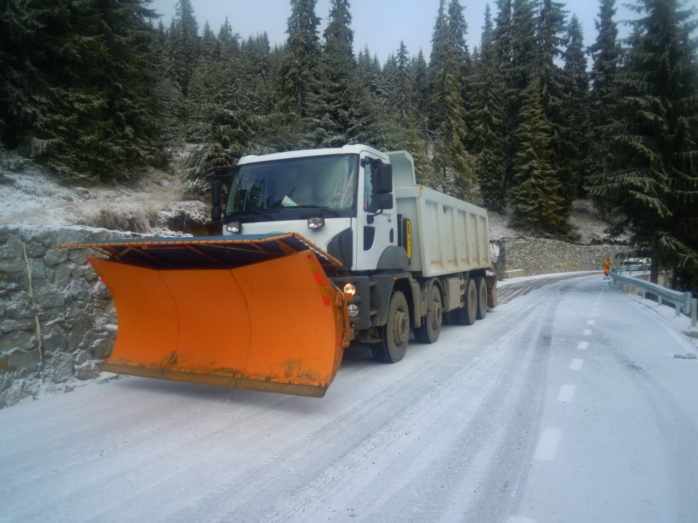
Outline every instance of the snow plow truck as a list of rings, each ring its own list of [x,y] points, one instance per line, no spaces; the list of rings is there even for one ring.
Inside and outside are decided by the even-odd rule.
[[[222,224],[221,236],[114,240],[60,245],[65,248],[91,248],[103,255],[89,260],[110,292],[116,306],[118,327],[115,345],[102,370],[116,373],[316,397],[323,397],[340,366],[344,350],[354,341],[368,343],[377,362],[396,363],[404,357],[412,332],[417,342],[432,343],[438,339],[442,324],[469,325],[485,317],[488,307],[496,306],[496,277],[491,269],[487,214],[484,209],[417,184],[412,156],[404,151],[383,153],[364,145],[350,145],[340,148],[296,151],[257,156],[243,156],[235,167],[217,168],[211,184],[212,218]]]

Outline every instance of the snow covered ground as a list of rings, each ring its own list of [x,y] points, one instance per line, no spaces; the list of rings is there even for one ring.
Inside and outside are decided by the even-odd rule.
[[[60,184],[58,180],[36,170],[28,170],[20,173],[0,172],[0,224],[49,225],[83,225],[171,236],[176,229],[178,214],[202,223],[208,221],[208,210],[205,203],[185,198],[187,187],[178,176],[154,170],[140,180],[129,184],[70,186]]]
[[[0,522],[88,521],[405,522],[543,523],[548,522],[694,522],[698,509],[694,491],[698,478],[698,379],[698,360],[673,357],[697,353],[688,318],[675,318],[671,309],[622,293],[597,274],[547,281],[545,277],[510,280],[501,287],[505,302],[472,327],[445,326],[436,345],[411,344],[405,360],[395,365],[376,365],[365,347],[349,351],[326,397],[318,400],[128,377],[4,409],[0,414]],[[528,284],[527,293],[510,294]]]

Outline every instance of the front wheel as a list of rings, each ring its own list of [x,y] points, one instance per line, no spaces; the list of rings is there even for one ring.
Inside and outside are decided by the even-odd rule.
[[[409,340],[410,324],[409,307],[406,299],[404,295],[401,291],[395,291],[392,296],[389,306],[387,322],[386,325],[378,328],[381,341],[371,344],[374,360],[383,363],[394,363],[400,361],[404,357]]]

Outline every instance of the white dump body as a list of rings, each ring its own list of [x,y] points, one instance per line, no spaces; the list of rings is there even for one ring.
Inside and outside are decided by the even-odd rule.
[[[412,255],[410,271],[418,272],[425,277],[441,276],[478,269],[489,268],[491,264],[488,231],[488,220],[486,210],[423,186],[417,185],[410,187],[395,187],[398,214],[410,219],[412,224]]]

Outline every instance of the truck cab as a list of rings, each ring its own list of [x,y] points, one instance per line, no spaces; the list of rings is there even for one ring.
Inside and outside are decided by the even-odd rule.
[[[213,211],[222,218],[224,235],[250,235],[295,232],[301,234],[314,244],[340,260],[346,269],[354,271],[375,270],[386,250],[397,245],[397,218],[394,212],[395,198],[392,189],[392,172],[389,156],[367,146],[349,145],[342,148],[287,152],[261,156],[244,156],[228,174],[226,202]]]

